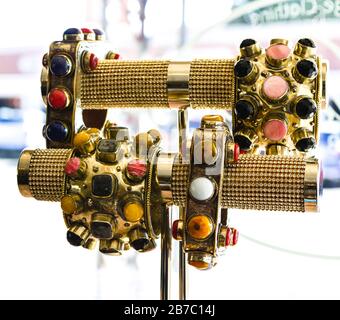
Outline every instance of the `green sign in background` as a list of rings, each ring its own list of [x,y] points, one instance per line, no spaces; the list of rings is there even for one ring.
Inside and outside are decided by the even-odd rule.
[[[306,20],[340,19],[340,0],[296,0],[276,1],[276,2],[264,0],[256,0],[252,1],[248,1],[239,5],[234,7],[235,10],[243,8],[242,6],[251,8],[255,8],[255,10],[251,10],[240,17],[232,21],[231,24],[239,23],[243,24],[245,23],[255,25],[289,21]]]

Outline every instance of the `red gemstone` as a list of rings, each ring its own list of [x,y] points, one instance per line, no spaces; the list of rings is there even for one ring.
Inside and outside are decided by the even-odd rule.
[[[115,52],[113,59],[117,60],[120,59],[120,54],[116,53]]]
[[[234,146],[234,161],[238,161],[240,152],[240,149],[239,145],[235,143]]]
[[[89,61],[89,66],[91,70],[95,70],[97,68],[98,62],[98,58],[95,54],[91,53]]]
[[[232,245],[236,245],[238,241],[239,235],[239,233],[237,229],[233,228],[232,227],[233,232]]]
[[[230,245],[231,243],[231,238],[232,234],[231,234],[232,232],[230,228],[228,227],[227,226],[226,232],[226,236],[225,245],[226,247]]]
[[[172,235],[175,240],[178,240],[178,228],[179,220],[175,220],[173,223],[172,228]]]
[[[54,109],[61,110],[67,107],[68,103],[68,99],[65,90],[57,88],[55,88],[51,90],[48,95],[48,102],[50,106]]]
[[[72,176],[76,176],[78,171],[80,167],[81,162],[80,158],[75,157],[71,157],[67,162],[64,170],[67,175]]]
[[[133,178],[143,179],[146,174],[147,170],[147,166],[145,162],[141,160],[135,159],[136,160],[132,160],[128,163],[127,168],[128,175]]]
[[[93,33],[95,32],[91,29],[87,28],[81,28],[81,31],[85,34]]]
[[[240,154],[246,154],[248,152],[245,150],[240,150]]]

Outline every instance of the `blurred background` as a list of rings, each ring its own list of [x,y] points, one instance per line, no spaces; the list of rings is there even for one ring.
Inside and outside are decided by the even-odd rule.
[[[124,58],[169,58],[173,59],[210,58],[228,58],[236,55],[241,41],[246,38],[254,38],[264,46],[268,45],[271,38],[287,38],[292,47],[299,38],[310,37],[316,42],[319,54],[330,61],[328,83],[329,105],[322,118],[321,127],[320,155],[324,168],[325,187],[320,214],[276,213],[230,210],[230,224],[240,230],[240,239],[237,246],[229,249],[212,271],[200,272],[188,267],[188,299],[340,299],[340,234],[339,230],[340,180],[340,0],[334,0],[211,0],[54,0],[2,0],[1,4],[0,21],[3,30],[0,45],[0,117],[1,227],[0,299],[159,299],[160,248],[150,253],[138,254],[131,250],[120,257],[105,257],[97,252],[71,247],[66,240],[66,233],[59,204],[38,202],[20,196],[16,183],[16,163],[21,150],[25,148],[44,147],[45,143],[41,133],[45,117],[45,109],[40,94],[41,59],[52,41],[60,40],[64,30],[70,27],[102,28],[113,48]],[[120,110],[109,117],[120,125],[130,127],[131,133],[156,128],[162,132],[164,150],[176,150],[176,112],[163,110],[139,112]],[[197,127],[203,112],[190,112],[190,126]],[[176,298],[177,260],[174,256],[173,291]],[[230,120],[230,115],[225,111],[224,116]]]

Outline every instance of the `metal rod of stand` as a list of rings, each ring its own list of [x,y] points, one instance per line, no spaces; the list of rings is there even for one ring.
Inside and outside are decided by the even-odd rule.
[[[182,156],[182,159],[186,160],[187,153],[186,146],[187,139],[188,133],[188,114],[187,109],[180,109],[178,112],[178,120],[179,142],[179,152]],[[184,242],[180,241],[179,246],[179,300],[186,300],[186,255],[183,249],[183,243]],[[183,219],[184,213],[185,208],[179,206],[179,219]]]
[[[171,280],[171,269],[170,271],[171,263],[171,252],[172,242],[170,226],[171,224],[171,211],[167,206],[166,211],[162,218],[161,233],[161,258],[160,291],[160,300],[170,300]]]
[[[188,125],[187,127],[188,119],[188,114],[187,109],[190,105],[189,83],[190,67],[191,66],[190,62],[177,62],[175,61],[170,63],[168,67],[167,84],[168,101],[170,108],[178,109],[178,127],[179,145],[178,147],[180,156],[182,156],[182,159],[186,160],[186,148]],[[185,258],[185,254],[182,249],[182,241],[179,245],[179,299],[184,300],[186,296],[186,287],[185,283],[186,279]],[[162,249],[162,270],[166,269],[165,261],[163,256],[167,255],[169,253],[163,251],[166,247],[165,238]],[[185,208],[180,208],[179,210],[180,220],[183,215]],[[165,293],[165,288],[161,286],[161,291]],[[165,279],[162,278],[163,285],[165,286]],[[171,220],[167,220],[169,224],[169,231]],[[162,277],[167,276],[162,272]],[[170,238],[170,243],[173,238]],[[164,227],[166,224],[164,220]]]

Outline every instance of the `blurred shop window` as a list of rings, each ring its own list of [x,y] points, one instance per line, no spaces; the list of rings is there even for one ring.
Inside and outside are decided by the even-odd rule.
[[[1,131],[0,140],[0,156],[9,157],[13,156],[17,156],[17,153],[14,151],[18,151],[25,147],[25,134],[22,129],[23,121],[23,113],[21,107],[20,98],[0,98],[0,133]]]
[[[101,16],[103,5],[103,1],[93,0],[74,0],[70,1],[66,0],[51,1],[37,0],[32,1],[10,0],[3,0],[1,3],[3,8],[0,12],[0,20],[4,26],[11,26],[9,33],[4,31],[0,47],[27,47],[42,46],[47,47],[52,40],[60,39],[64,30],[70,27],[76,26],[85,27],[91,25],[90,27],[96,27],[101,25]]]

